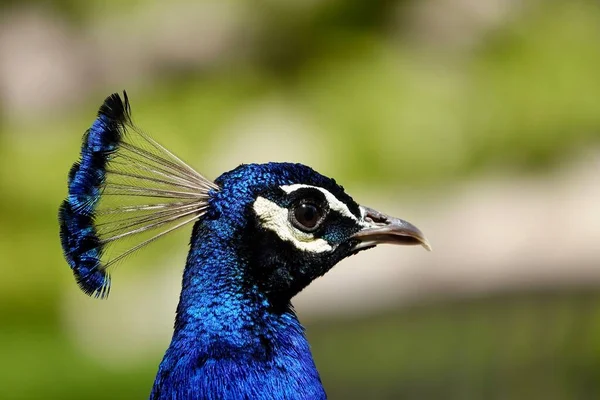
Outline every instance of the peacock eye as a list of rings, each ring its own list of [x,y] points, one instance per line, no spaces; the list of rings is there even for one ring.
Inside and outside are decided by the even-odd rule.
[[[290,217],[292,224],[297,228],[303,231],[308,232],[315,231],[323,220],[325,213],[322,208],[312,203],[305,202],[297,205],[291,210]]]

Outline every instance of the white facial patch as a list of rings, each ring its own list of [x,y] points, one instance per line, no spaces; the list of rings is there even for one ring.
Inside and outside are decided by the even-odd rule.
[[[309,185],[299,184],[294,184],[290,185],[281,186],[281,189],[285,191],[288,195],[289,194],[301,188],[309,188],[316,189],[320,191],[324,194],[325,198],[329,205],[330,209],[334,210],[340,214],[346,217],[353,219],[354,221],[358,221],[357,217],[353,214],[350,211],[346,204],[342,202],[330,192],[323,188]]]
[[[333,247],[325,240],[321,238],[315,238],[312,234],[300,231],[291,225],[288,216],[288,210],[263,197],[258,197],[253,205],[254,210],[264,228],[272,231],[278,235],[282,240],[290,242],[297,248],[303,251],[307,251],[317,253],[332,251]]]

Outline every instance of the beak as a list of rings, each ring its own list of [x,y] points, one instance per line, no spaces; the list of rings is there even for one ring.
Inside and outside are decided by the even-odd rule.
[[[358,250],[374,246],[380,244],[419,245],[423,246],[426,250],[431,251],[431,247],[424,235],[419,229],[410,223],[401,219],[388,216],[370,208],[366,207],[362,207],[364,210],[363,229],[353,235],[353,238],[360,240],[360,243],[353,249]]]

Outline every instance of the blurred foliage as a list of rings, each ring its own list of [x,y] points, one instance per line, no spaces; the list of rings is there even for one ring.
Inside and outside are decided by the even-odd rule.
[[[396,187],[437,184],[460,179],[487,169],[505,169],[522,173],[553,168],[587,146],[600,144],[600,6],[593,1],[545,2],[487,34],[472,51],[451,55],[395,38],[389,33],[393,13],[406,2],[373,1],[325,1],[304,13],[291,3],[263,1],[264,22],[256,50],[247,62],[184,75],[175,72],[131,95],[136,122],[186,160],[199,160],[214,151],[215,135],[251,104],[275,95],[300,110],[324,133],[318,145],[327,148],[330,157],[315,167],[345,182]],[[599,394],[599,299],[567,293],[547,300],[545,296],[443,305],[435,304],[363,320],[314,324],[308,330],[318,365],[332,398],[535,398],[541,392],[548,399],[597,398]],[[0,284],[0,352],[12,365],[0,371],[0,399],[54,398],[67,399],[142,398],[148,394],[163,349],[158,349],[153,358],[114,372],[83,355],[62,329],[61,310],[65,288],[76,290],[59,248],[56,212],[65,192],[66,175],[80,147],[77,139],[92,120],[102,92],[65,114],[17,125],[0,124],[0,258],[2,269]],[[121,12],[134,13],[147,2],[39,0],[35,3],[56,11],[80,26],[99,15]],[[0,8],[24,4],[3,0]],[[204,171],[214,177],[221,171]]]
[[[321,376],[331,398],[348,399],[512,399],[594,399],[600,397],[600,296],[597,291],[579,291],[568,290],[552,292],[505,293],[500,295],[449,301],[434,300],[397,312],[389,312],[353,320],[325,322],[308,327],[308,334]]]

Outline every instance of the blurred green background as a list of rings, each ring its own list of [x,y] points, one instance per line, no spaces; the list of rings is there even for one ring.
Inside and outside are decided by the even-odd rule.
[[[600,399],[600,199],[600,27],[600,5],[595,1],[412,0],[209,1],[191,2],[32,0],[0,2],[0,355],[0,399],[134,399],[147,397],[170,333],[189,231],[165,239],[116,270],[111,300],[93,300],[80,293],[62,256],[58,239],[57,208],[66,193],[66,173],[77,157],[81,136],[106,95],[127,88],[137,124],[210,178],[243,162],[275,160],[301,161],[342,182],[350,193],[374,206],[387,205],[425,230],[436,251],[431,255],[405,250],[407,259],[372,252],[392,268],[379,268],[366,252],[346,268],[353,277],[375,277],[368,290],[358,292],[334,271],[297,303],[325,386],[331,399],[370,398],[437,399]],[[380,288],[377,281],[393,282]]]

